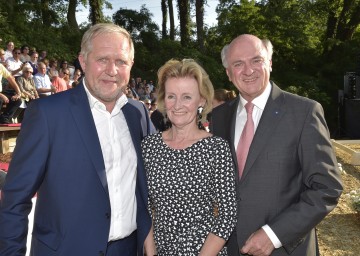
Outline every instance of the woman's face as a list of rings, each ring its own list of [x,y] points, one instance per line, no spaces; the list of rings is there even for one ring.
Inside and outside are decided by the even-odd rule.
[[[197,116],[197,110],[199,106],[204,106],[206,100],[200,96],[199,87],[196,79],[191,77],[184,77],[182,78],[169,78],[165,83],[165,98],[164,102],[167,115],[173,126],[181,128],[191,124],[196,126]]]

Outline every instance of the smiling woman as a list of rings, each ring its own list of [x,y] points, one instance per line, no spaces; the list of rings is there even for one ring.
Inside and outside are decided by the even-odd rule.
[[[158,93],[158,106],[172,125],[168,130],[146,137],[142,145],[144,159],[148,180],[150,207],[149,211],[153,214],[153,228],[146,241],[145,248],[148,255],[213,255],[227,255],[224,245],[235,225],[236,216],[234,168],[229,147],[226,141],[218,137],[213,136],[198,125],[210,110],[213,96],[213,88],[208,76],[204,69],[192,59],[184,59],[180,61],[172,60],[165,63],[158,71],[159,88]],[[203,216],[199,220],[198,216]]]

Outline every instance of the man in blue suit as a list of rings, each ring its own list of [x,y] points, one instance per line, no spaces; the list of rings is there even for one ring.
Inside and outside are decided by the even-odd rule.
[[[132,40],[127,31],[113,24],[96,24],[84,34],[81,46],[80,62],[86,75],[82,83],[74,89],[32,102],[26,112],[2,194],[0,213],[0,255],[25,255],[28,220],[27,217],[31,209],[31,197],[37,195],[30,255],[43,256],[62,255],[66,256],[93,255],[126,255],[130,256],[143,255],[143,243],[150,229],[151,221],[147,209],[147,198],[148,194],[143,163],[141,156],[140,142],[153,128],[144,107],[141,103],[128,100],[121,90],[122,86],[127,86],[134,57],[134,48]]]

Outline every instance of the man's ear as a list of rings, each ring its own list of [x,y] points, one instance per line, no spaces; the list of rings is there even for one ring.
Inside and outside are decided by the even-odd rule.
[[[82,70],[85,72],[86,68],[86,63],[83,55],[80,53],[80,55],[78,57]]]
[[[231,82],[231,78],[230,78],[228,69],[226,67],[226,73],[230,82]]]

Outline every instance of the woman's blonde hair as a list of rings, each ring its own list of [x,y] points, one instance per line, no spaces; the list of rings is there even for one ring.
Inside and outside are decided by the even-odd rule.
[[[193,59],[185,59],[181,60],[171,59],[164,64],[158,71],[158,95],[157,99],[158,107],[159,111],[164,115],[166,114],[165,103],[164,105],[165,97],[165,84],[168,79],[173,78],[183,78],[187,77],[194,78],[197,82],[200,95],[206,101],[203,107],[201,122],[205,122],[207,114],[212,110],[212,101],[214,93],[213,86],[206,71]]]

